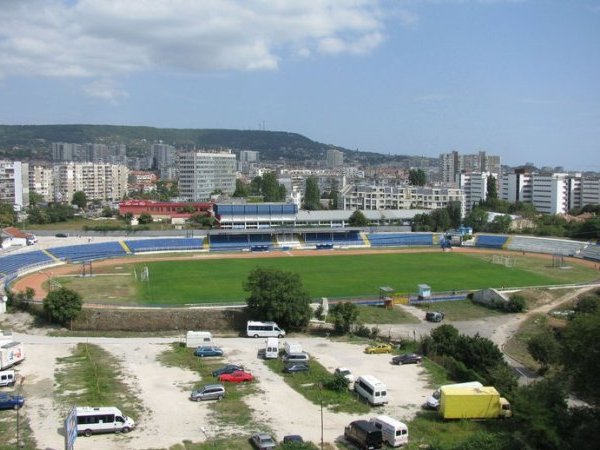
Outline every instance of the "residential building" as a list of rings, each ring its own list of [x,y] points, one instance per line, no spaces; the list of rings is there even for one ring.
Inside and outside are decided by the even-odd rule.
[[[580,206],[582,207],[586,205],[600,205],[600,178],[584,178],[581,182],[581,202]]]
[[[88,200],[98,200],[112,202],[121,200],[127,194],[127,181],[129,172],[126,166],[109,164],[79,163],[70,163],[66,164],[57,164],[53,166],[54,188],[54,200],[61,202],[70,202],[75,192],[82,191],[85,193]]]
[[[326,152],[326,164],[328,168],[333,169],[343,166],[343,152],[335,149],[328,149]]]
[[[239,171],[245,174],[249,174],[252,167],[259,163],[259,151],[241,150],[240,155],[238,166]]]
[[[439,159],[439,170],[441,178],[440,181],[444,183],[453,183],[458,184],[461,172],[486,172],[500,174],[501,168],[500,157],[489,155],[484,151],[480,151],[475,154],[460,155],[457,151],[454,151],[446,154],[440,154]]]
[[[464,197],[464,206],[465,214],[468,214],[474,206],[487,199],[488,183],[488,177],[491,175],[497,180],[497,174],[490,174],[489,172],[464,172],[460,174],[459,181],[459,186],[463,193]]]
[[[500,196],[504,200],[506,200],[512,203],[517,202],[523,202],[532,203],[532,197],[533,175],[532,173],[522,169],[517,169],[512,173],[506,173],[502,175],[501,183]]]
[[[29,186],[30,192],[34,192],[38,194],[42,197],[44,202],[54,202],[54,172],[53,168],[39,165],[30,166],[29,171]]]
[[[28,163],[24,163],[17,161],[0,160],[0,202],[12,205],[16,211],[20,211],[29,205],[29,172]]]
[[[230,196],[235,190],[236,168],[236,156],[230,150],[225,152],[217,152],[199,151],[183,153],[179,155],[178,165],[179,173],[179,191],[182,198],[188,201],[208,201],[214,192],[219,191]]]

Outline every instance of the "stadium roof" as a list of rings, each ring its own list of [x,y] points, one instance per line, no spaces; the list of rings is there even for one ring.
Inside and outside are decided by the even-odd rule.
[[[429,214],[432,210],[420,209],[401,209],[399,210],[361,210],[365,217],[371,221],[386,220],[396,220],[411,219],[418,214]],[[315,211],[299,210],[296,216],[296,220],[301,221],[325,221],[348,220],[354,212],[353,210],[319,210]]]

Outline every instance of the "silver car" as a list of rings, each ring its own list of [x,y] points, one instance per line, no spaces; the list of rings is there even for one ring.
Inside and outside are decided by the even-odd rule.
[[[194,401],[209,400],[221,400],[225,395],[225,387],[221,384],[207,384],[198,389],[192,391],[190,396],[190,400]]]
[[[257,450],[271,450],[276,447],[276,443],[270,435],[266,433],[256,433],[251,436],[250,440]]]

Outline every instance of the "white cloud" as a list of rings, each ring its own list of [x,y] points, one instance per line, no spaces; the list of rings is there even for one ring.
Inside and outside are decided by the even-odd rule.
[[[119,99],[128,97],[130,95],[117,85],[114,80],[108,79],[100,79],[92,82],[84,87],[85,94],[91,97],[98,98],[107,101],[112,104],[117,104]]]
[[[339,53],[357,54],[370,52],[383,42],[383,14],[379,0],[136,0],[3,0],[0,12],[0,76],[32,76],[104,78],[145,70],[160,70],[182,72],[198,72],[275,69],[288,54],[309,55]]]

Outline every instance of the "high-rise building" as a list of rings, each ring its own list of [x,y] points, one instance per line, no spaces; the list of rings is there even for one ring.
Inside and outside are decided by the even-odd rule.
[[[248,174],[251,168],[259,162],[259,151],[241,150],[240,153],[240,157],[238,165],[238,170],[244,174]]]
[[[231,195],[235,190],[236,168],[236,156],[230,150],[226,152],[217,152],[199,151],[184,153],[180,154],[178,159],[179,179],[179,191],[182,198],[188,201],[209,201],[212,193],[219,190],[225,194]]]
[[[326,163],[328,168],[333,169],[338,168],[343,166],[343,158],[344,154],[340,151],[335,149],[328,149],[326,152]]]
[[[460,174],[459,181],[459,186],[463,193],[464,197],[464,211],[468,214],[474,206],[487,199],[488,185],[488,178],[491,174],[496,181],[497,175],[486,172],[464,172]]]
[[[440,154],[439,159],[439,170],[442,182],[459,184],[460,174],[464,172],[487,172],[499,175],[501,171],[500,157],[488,155],[485,151],[481,151],[476,154],[461,155],[456,151],[445,154]]]
[[[97,200],[114,202],[122,199],[127,194],[127,181],[129,171],[126,166],[110,164],[78,163],[70,163],[66,164],[57,164],[53,166],[54,189],[54,200],[61,202],[71,202],[74,192],[81,191],[85,193],[88,200]]]
[[[46,203],[54,201],[54,178],[53,174],[54,172],[52,167],[47,167],[39,165],[30,166],[29,171],[29,184],[30,192],[34,192],[40,195]]]
[[[29,205],[29,172],[28,163],[24,163],[17,161],[0,160],[0,202],[12,205],[16,211],[20,211]]]

